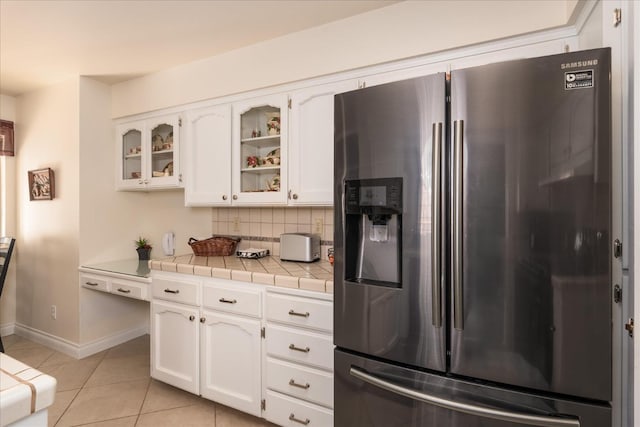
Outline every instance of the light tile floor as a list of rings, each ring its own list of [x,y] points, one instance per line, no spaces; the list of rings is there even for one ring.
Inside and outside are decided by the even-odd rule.
[[[149,335],[143,336],[84,359],[78,360],[16,335],[2,337],[6,353],[14,358],[56,378],[58,382],[55,402],[49,409],[49,426],[63,427],[74,426],[115,427],[161,427],[165,426],[178,427],[265,427],[274,425],[263,420],[199,397],[150,378]]]

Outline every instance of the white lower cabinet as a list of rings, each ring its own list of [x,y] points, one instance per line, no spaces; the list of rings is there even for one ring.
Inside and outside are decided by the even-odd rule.
[[[274,423],[283,426],[299,427],[301,425],[328,427],[333,426],[333,410],[306,402],[300,399],[292,398],[286,395],[267,389],[265,398],[267,403],[266,404],[265,418]]]
[[[151,328],[151,372],[153,378],[255,416],[264,418],[281,426],[311,425],[324,427],[333,425],[333,349],[332,340],[331,295],[312,292],[267,287],[257,284],[184,275],[178,273],[154,272],[152,281]]]
[[[159,300],[153,300],[151,306],[151,376],[156,379],[195,394],[199,392],[199,324],[197,320],[199,312],[198,308]]]
[[[333,363],[332,318],[329,314],[332,308],[331,296],[301,291],[269,290],[266,294],[265,367],[264,416],[267,420],[283,426],[313,425],[322,426],[333,426]]]
[[[243,318],[238,316],[207,311],[202,312],[201,323],[201,380],[200,394],[204,397],[235,408],[258,417],[261,416],[261,320]]]

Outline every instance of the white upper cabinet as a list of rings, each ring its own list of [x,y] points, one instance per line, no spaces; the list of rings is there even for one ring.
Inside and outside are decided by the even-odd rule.
[[[287,131],[288,127],[287,114],[287,95],[278,95],[263,97],[239,102],[233,104],[232,163],[231,171],[232,175],[232,203],[242,205],[275,205],[287,203]]]
[[[290,101],[290,133],[289,156],[289,186],[288,197],[290,205],[333,205],[334,119],[334,98],[335,94],[357,89],[358,83],[355,79],[302,89],[291,94]]]
[[[182,180],[180,170],[180,130],[181,120],[178,115],[170,115],[122,124],[117,127],[117,174],[116,185],[118,190],[141,190],[168,189],[182,187]]]
[[[229,104],[215,106],[189,111],[186,116],[186,138],[183,146],[185,161],[185,206],[227,206],[231,204],[231,108]]]

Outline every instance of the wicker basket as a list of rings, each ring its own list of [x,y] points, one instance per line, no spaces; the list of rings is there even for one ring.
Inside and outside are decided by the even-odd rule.
[[[223,236],[216,236],[202,240],[198,240],[192,237],[188,242],[195,256],[229,256],[235,254],[236,246],[241,239],[239,238]]]

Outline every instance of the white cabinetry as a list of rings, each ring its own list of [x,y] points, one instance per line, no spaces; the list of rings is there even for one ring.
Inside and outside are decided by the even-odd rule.
[[[331,427],[333,421],[333,374],[332,303],[330,294],[271,287],[255,284],[211,278],[202,278],[175,273],[154,271],[152,284],[151,333],[151,349],[152,377],[206,398],[282,425],[296,426],[299,422]]]
[[[266,345],[265,405],[264,416],[267,420],[283,426],[292,426],[304,424],[329,426],[333,424],[333,355],[332,332],[332,307],[331,296],[299,291],[287,291],[276,289],[268,289],[266,296]]]
[[[192,393],[198,394],[199,365],[198,364],[199,334],[197,318],[199,313],[197,308],[175,303],[153,300],[151,308],[151,377]]]
[[[233,203],[245,205],[269,205],[286,204],[287,170],[287,96],[283,94],[253,99],[239,102],[233,104],[232,166],[232,197]]]
[[[220,283],[205,283],[203,287],[203,310],[201,316],[201,382],[200,394],[204,397],[224,404],[259,417],[261,416],[261,300],[262,290],[248,287],[244,290],[240,284],[231,286]]]
[[[151,322],[151,377],[198,395],[199,389],[199,307],[200,283],[196,281],[170,280],[163,278],[154,278],[152,285]]]
[[[333,205],[334,103],[335,94],[357,89],[357,80],[349,80],[339,82],[306,88],[292,93],[290,99],[289,188],[288,195],[290,205]]]
[[[154,273],[152,288],[152,302],[151,349],[152,377],[190,392],[256,416],[261,416],[262,343],[261,332],[262,300],[263,287],[234,282],[227,283],[217,279],[193,279],[170,273]]]
[[[148,291],[150,280],[146,278],[132,276],[125,278],[120,274],[99,274],[98,272],[83,268],[80,277],[80,285],[85,288],[114,294],[130,298],[148,301],[149,299]]]
[[[185,161],[185,206],[227,206],[231,204],[231,108],[229,104],[215,106],[189,111],[186,115],[186,137],[184,145]]]
[[[177,115],[167,115],[126,123],[117,126],[116,187],[120,190],[145,190],[178,188],[182,186],[179,152],[181,118]]]

